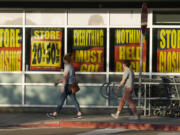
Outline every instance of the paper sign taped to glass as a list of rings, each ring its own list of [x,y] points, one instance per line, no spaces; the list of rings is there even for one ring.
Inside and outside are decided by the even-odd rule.
[[[21,71],[22,51],[22,29],[18,28],[1,28],[0,31],[0,71]]]
[[[32,29],[31,32],[31,50],[30,61],[30,70],[53,70],[57,71],[61,69],[62,63],[62,42],[63,30],[61,29],[57,29],[52,28],[48,29]]]

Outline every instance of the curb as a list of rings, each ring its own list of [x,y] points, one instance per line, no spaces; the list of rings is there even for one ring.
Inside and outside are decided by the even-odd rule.
[[[125,129],[140,130],[153,130],[170,131],[180,131],[180,125],[169,125],[155,124],[143,123],[145,124],[139,123],[125,123],[101,122],[84,122],[66,121],[60,121],[58,122],[54,122],[36,123],[18,124],[14,125],[2,126],[1,127],[5,128],[16,127],[24,127],[28,128],[37,127],[43,127],[60,128],[97,128],[95,129],[102,128],[121,128]]]
[[[69,128],[67,127],[76,128],[122,128],[126,129],[141,130],[155,130],[172,131],[180,131],[180,125],[164,125],[150,124],[146,123],[142,124],[136,123],[116,123],[108,122],[110,123],[104,122],[73,122],[63,121],[61,122],[60,123],[60,127]]]

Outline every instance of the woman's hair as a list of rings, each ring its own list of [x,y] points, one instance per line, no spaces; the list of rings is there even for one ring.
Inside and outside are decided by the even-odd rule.
[[[63,59],[67,61],[69,63],[73,62],[72,61],[72,58],[70,53],[69,53],[65,55],[64,55]]]
[[[129,60],[124,60],[123,63],[125,65],[128,67],[130,67],[130,63],[131,64]]]

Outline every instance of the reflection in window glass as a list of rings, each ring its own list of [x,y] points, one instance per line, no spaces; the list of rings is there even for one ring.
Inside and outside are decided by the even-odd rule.
[[[112,11],[110,14],[110,25],[119,26],[140,26],[141,24],[141,15],[140,11],[129,10],[127,11]]]
[[[63,75],[61,74],[27,74],[26,76],[25,74],[25,79],[26,83],[53,83],[57,82],[57,81],[62,79],[63,77]]]
[[[1,10],[0,15],[0,19],[1,17],[0,21],[0,25],[22,25],[22,24],[23,20],[22,22],[23,14],[20,12],[8,12],[4,11],[3,13]]]
[[[29,25],[64,25],[65,23],[65,14],[62,12],[27,12],[26,15],[26,24]]]
[[[8,104],[14,105],[12,104],[20,104],[18,105],[22,104],[22,87],[20,86],[8,85],[10,86],[1,86],[0,89],[0,94],[1,92],[0,96],[0,100],[1,98],[0,102],[1,106],[3,104],[7,105]]]
[[[60,89],[59,87],[51,86],[26,86],[25,89],[26,93],[25,94],[25,104],[30,105],[55,105],[59,102],[59,98],[61,94],[62,93],[58,90]]]
[[[161,25],[159,24],[165,25],[172,24],[170,25],[175,24],[180,24],[180,12],[154,12],[153,17],[153,23],[159,25],[157,24]]]
[[[76,74],[76,77],[79,83],[104,83],[106,80],[106,75],[94,74]]]
[[[9,73],[11,74],[1,74],[0,77],[0,82],[3,83],[21,83],[22,81],[22,75],[20,74],[13,74]]]
[[[107,23],[107,16],[106,12],[90,11],[91,12],[87,11],[89,12],[85,11],[70,11],[68,15],[68,25],[86,26],[90,25],[93,26],[99,26],[106,25]]]

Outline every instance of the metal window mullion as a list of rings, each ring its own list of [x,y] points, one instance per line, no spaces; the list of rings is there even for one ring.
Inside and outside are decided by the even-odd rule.
[[[67,51],[67,33],[68,19],[68,10],[66,10],[65,15],[65,21],[66,19],[65,23],[65,27],[64,38],[65,36],[64,41],[64,52],[66,55]]]
[[[101,25],[97,26],[99,25],[95,26],[83,25],[67,25],[67,28],[107,28],[107,26],[103,26]]]
[[[36,71],[38,72],[34,71],[28,71],[24,73],[27,74],[49,74],[54,75],[55,73],[55,75],[59,74],[59,75],[64,73],[62,72],[42,72]]]
[[[141,26],[136,26],[128,25],[130,26],[122,25],[113,25],[109,27],[112,28],[141,28]],[[148,28],[148,27],[147,26],[147,28]]]
[[[25,10],[23,10],[23,44],[22,51],[23,51],[22,58],[22,105],[26,104],[25,103],[25,84],[24,86],[25,80],[25,73],[24,75],[25,71],[25,26],[26,20],[25,22],[26,17]]]
[[[0,86],[6,85],[4,86],[21,86],[23,84],[21,83],[0,83]]]
[[[63,72],[45,72],[47,71],[43,72],[33,71],[28,71],[24,73],[27,74],[63,74]],[[92,74],[90,75],[95,74],[102,75],[106,75],[106,72],[76,72],[76,74]],[[6,71],[6,73],[7,73],[7,72]]]
[[[94,74],[105,75],[108,73],[106,72],[76,72],[76,74],[92,74],[90,75]]]
[[[114,75],[123,75],[123,72],[109,72],[109,74]],[[143,72],[142,75],[149,75],[149,72]],[[139,73],[138,72],[134,72],[135,75],[139,75]]]
[[[23,26],[21,25],[0,25],[0,27],[5,28],[3,27],[8,28],[19,28]]]
[[[172,76],[170,75],[179,76],[180,74],[180,73],[169,73],[165,72],[167,73],[156,72],[152,72],[151,75],[157,75],[168,76],[166,75]],[[108,74],[115,75],[122,75],[122,73],[120,72],[111,72]],[[142,75],[148,75],[151,73],[147,72],[143,72]],[[135,72],[135,75],[138,75],[138,72]]]
[[[180,73],[171,73],[163,72],[165,73],[161,72],[152,72],[152,75],[156,75],[169,76],[180,76]]]
[[[153,58],[152,60],[153,54],[153,40],[152,42],[153,38],[153,31],[152,26],[153,22],[153,18],[152,9],[150,12],[150,17],[149,18],[151,22],[150,25],[150,35],[149,33],[150,39],[150,45],[149,50],[150,48],[149,61],[149,70],[150,76],[148,77],[152,78],[152,67],[153,61],[152,63]]]
[[[21,72],[17,71],[0,71],[0,74],[21,74],[23,72],[19,71]]]
[[[109,39],[110,33],[109,35],[110,29],[110,22],[109,24],[110,20],[110,12],[108,9],[107,14],[107,23],[106,36],[107,34],[106,41],[106,82],[109,82],[110,81],[109,76],[109,57],[110,59],[109,54],[110,45],[109,42],[110,44]],[[106,106],[110,106],[110,99],[108,99],[110,98],[106,99]],[[110,91],[110,89],[108,88],[109,93]]]
[[[43,27],[48,28],[54,28],[65,27],[65,25],[26,25],[25,28],[45,28]]]
[[[67,34],[68,20],[68,10],[66,10],[65,13],[65,21],[66,19],[65,24],[64,37],[64,54],[67,54],[67,48],[68,50],[67,45],[67,39],[68,41],[67,36],[69,34]],[[66,107],[67,104],[67,99],[68,101],[67,97],[64,104]]]
[[[170,28],[168,29],[173,28],[180,28],[180,25],[152,25],[153,28]]]
[[[23,85],[28,86],[54,86],[54,83],[26,83]],[[96,83],[79,83],[79,86],[102,86],[102,84],[100,83],[94,84]],[[5,84],[7,85],[12,85],[7,83]],[[58,85],[61,86],[62,86],[62,84]],[[15,84],[18,85],[18,83]],[[3,84],[4,84],[6,83],[2,83]],[[0,84],[1,86],[1,83]],[[20,84],[19,83],[19,85],[20,85]]]

